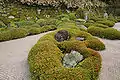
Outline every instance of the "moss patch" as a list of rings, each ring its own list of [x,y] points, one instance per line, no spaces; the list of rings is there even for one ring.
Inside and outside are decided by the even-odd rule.
[[[58,42],[54,39],[54,35],[58,32],[56,31],[54,32],[46,35],[41,38],[37,43],[31,50],[28,56],[28,60],[30,67],[30,71],[32,75],[32,80],[38,80],[36,79],[47,80],[66,80],[70,79],[81,80],[96,80],[98,76],[101,66],[101,57],[98,52],[97,52],[93,50],[88,48],[90,46],[86,46],[89,44],[89,45],[93,43],[93,44],[95,43],[96,45],[91,45],[94,46],[93,48],[98,45],[98,42],[94,42],[94,40],[92,43],[88,41],[87,40],[94,39],[100,42],[98,39],[96,39],[91,35],[89,33],[78,30],[77,29],[63,28],[63,30],[67,30],[70,34],[70,39],[62,42]],[[78,64],[75,68],[65,68],[62,64],[62,59],[63,57],[66,53],[72,51],[70,50],[74,50],[77,51],[83,55],[84,59],[83,61]],[[81,41],[75,40],[76,35],[77,36],[81,36],[86,38],[86,40],[87,41]],[[103,46],[105,45],[101,42],[103,45]],[[98,50],[102,50],[101,48]]]
[[[105,28],[107,29],[96,27],[89,27],[88,30],[89,33],[95,36],[97,36],[103,38],[112,39],[110,40],[120,39],[120,31],[117,30],[112,28]]]

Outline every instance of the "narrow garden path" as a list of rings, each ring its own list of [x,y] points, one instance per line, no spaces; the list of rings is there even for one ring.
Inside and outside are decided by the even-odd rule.
[[[102,57],[102,61],[103,59],[102,64],[102,69],[100,75],[99,80],[120,80],[120,40],[113,40],[101,39],[101,41],[103,41],[106,46],[106,50],[100,52],[100,53]],[[116,23],[114,27],[116,29],[120,30],[120,23]]]
[[[0,80],[30,80],[29,76],[30,77],[29,69],[27,61],[28,54],[32,46],[34,46],[39,39],[41,37],[46,34],[51,32],[52,31],[48,32],[32,36],[30,36],[23,38],[15,40],[8,41],[4,42],[0,42]]]

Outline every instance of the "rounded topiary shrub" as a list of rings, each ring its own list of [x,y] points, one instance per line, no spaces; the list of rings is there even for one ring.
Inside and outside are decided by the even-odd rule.
[[[97,21],[97,23],[100,23],[106,25],[110,27],[113,27],[115,24],[115,22],[107,20],[103,20],[105,21]]]
[[[31,75],[32,80],[72,80],[70,79],[79,80],[96,80],[98,76],[101,66],[101,57],[98,52],[97,52],[94,50],[87,48],[87,47],[84,41],[75,40],[76,35],[77,36],[81,36],[86,38],[86,40],[90,40],[91,37],[93,40],[93,36],[86,32],[83,32],[79,30],[75,29],[65,29],[65,28],[61,30],[66,30],[68,31],[70,35],[70,39],[66,41],[60,42],[56,41],[54,37],[54,36],[57,32],[57,31],[46,35],[41,38],[35,45],[31,50],[29,53],[28,58],[28,62],[30,67],[30,71],[32,76]],[[73,50],[79,52],[82,56],[83,54],[83,60],[77,64],[78,65],[73,68],[67,68],[62,65],[62,61],[65,54],[71,52],[71,50]],[[94,44],[94,41],[93,42]]]
[[[24,37],[26,37],[28,34],[27,30],[22,28],[11,28],[9,29],[9,28],[4,31],[0,33],[0,41],[5,41],[9,40],[16,39]]]
[[[40,29],[42,28],[40,28],[32,27],[28,29],[29,35],[33,35],[41,33]]]
[[[116,39],[120,39],[120,31],[117,30],[113,28],[107,28],[103,29],[105,28],[93,27],[89,27],[88,30],[89,33],[95,36],[97,36],[103,38],[112,39],[112,40]]]
[[[100,23],[95,23],[97,22],[93,23],[91,23],[87,22],[89,23],[84,23],[84,24],[87,28],[91,26],[104,28],[108,28],[108,26]]]

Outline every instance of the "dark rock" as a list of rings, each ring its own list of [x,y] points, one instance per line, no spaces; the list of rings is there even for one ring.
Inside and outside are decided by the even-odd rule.
[[[65,30],[61,30],[57,32],[54,37],[55,37],[55,38],[58,42],[62,42],[62,41],[70,39],[69,38],[69,32]]]
[[[76,40],[83,41],[86,39],[82,37],[77,37]]]

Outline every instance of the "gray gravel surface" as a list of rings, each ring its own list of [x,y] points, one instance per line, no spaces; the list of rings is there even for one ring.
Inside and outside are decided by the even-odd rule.
[[[100,52],[100,53],[102,57],[102,61],[103,59],[102,64],[102,69],[98,80],[120,80],[120,40],[113,40],[101,39],[99,40],[103,41],[106,46],[106,50]],[[120,30],[120,23],[116,23],[114,27],[116,29]]]
[[[51,33],[49,32],[45,32],[47,33],[37,34],[39,35],[30,36],[23,38],[15,40],[8,41],[4,42],[0,42],[0,80],[30,80],[30,76],[29,67],[27,61],[28,54],[30,50],[35,44],[39,39],[39,38],[48,33]]]

